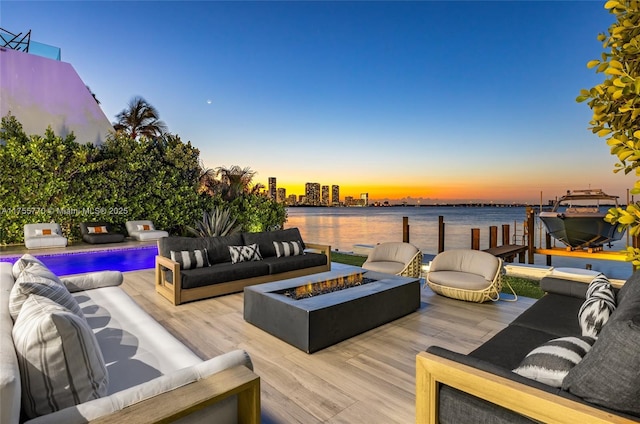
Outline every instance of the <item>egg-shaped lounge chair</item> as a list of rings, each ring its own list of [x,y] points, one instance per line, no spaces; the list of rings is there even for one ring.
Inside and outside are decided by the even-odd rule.
[[[481,251],[468,249],[455,249],[439,253],[432,261],[427,274],[426,283],[435,293],[448,297],[466,301],[482,303],[489,300],[494,301],[499,300],[502,287],[502,259],[496,257],[489,253]]]
[[[363,263],[362,268],[383,273],[417,278],[421,276],[422,258],[422,252],[415,246],[409,243],[399,242],[385,242],[375,246],[369,254],[367,260]]]

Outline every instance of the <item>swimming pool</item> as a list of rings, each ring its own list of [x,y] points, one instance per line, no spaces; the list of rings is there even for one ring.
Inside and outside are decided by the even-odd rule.
[[[114,270],[126,272],[154,268],[157,251],[157,246],[151,246],[141,248],[119,249],[58,254],[34,254],[32,255],[41,260],[53,273],[60,276],[65,275],[107,270]],[[0,258],[1,262],[15,262],[19,257],[11,258]]]

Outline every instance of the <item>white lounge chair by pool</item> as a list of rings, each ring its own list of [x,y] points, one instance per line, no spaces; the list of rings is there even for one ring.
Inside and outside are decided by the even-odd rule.
[[[162,237],[168,237],[168,232],[161,230],[156,230],[152,222],[148,220],[139,220],[137,221],[127,221],[125,224],[127,230],[130,237],[140,241],[152,240],[156,240]]]
[[[62,236],[62,233],[60,225],[56,223],[36,223],[32,224],[26,224],[24,227],[24,240],[25,246],[29,249],[60,247],[66,247],[68,241],[66,237]]]

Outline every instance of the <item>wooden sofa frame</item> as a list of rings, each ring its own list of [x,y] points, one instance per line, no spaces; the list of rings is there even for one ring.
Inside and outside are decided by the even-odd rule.
[[[599,424],[612,423],[635,423],[635,421],[559,396],[457,362],[426,352],[420,352],[416,358],[416,424],[438,424],[438,385],[443,384],[544,423],[564,423],[568,424],[581,423]]]
[[[306,250],[318,251],[327,257],[327,265],[306,268],[279,273],[255,277],[188,289],[182,288],[180,264],[168,258],[160,255],[156,256],[155,277],[155,291],[175,305],[183,303],[241,291],[247,286],[287,279],[323,272],[331,270],[331,246],[305,242]],[[172,282],[167,282],[166,277],[167,270],[172,271]]]
[[[189,415],[234,395],[238,397],[237,408],[238,424],[257,424],[261,422],[260,394],[260,377],[244,366],[239,365],[220,372],[203,379],[145,400],[101,418],[91,421],[95,424],[138,423],[169,423]]]

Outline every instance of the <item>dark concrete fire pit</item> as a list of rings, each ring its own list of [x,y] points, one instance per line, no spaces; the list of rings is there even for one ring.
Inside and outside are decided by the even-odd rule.
[[[296,300],[283,294],[293,288],[363,272],[361,268],[346,266],[339,269],[308,276],[248,287],[244,288],[244,319],[248,322],[308,353],[312,353],[396,319],[415,311],[420,306],[420,281],[416,278],[401,277],[365,270],[364,277],[371,280],[364,284]]]

